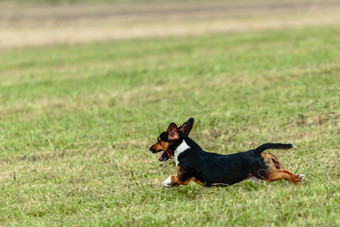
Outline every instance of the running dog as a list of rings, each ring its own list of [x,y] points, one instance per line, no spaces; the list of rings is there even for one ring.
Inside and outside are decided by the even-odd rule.
[[[165,161],[172,158],[176,164],[177,175],[173,175],[169,177],[162,183],[164,187],[172,187],[182,185],[187,185],[191,180],[203,186],[226,186],[234,184],[250,178],[270,182],[284,179],[295,185],[299,185],[301,180],[306,177],[302,174],[296,175],[285,169],[281,163],[275,155],[271,153],[263,152],[268,149],[280,149],[287,150],[296,147],[292,144],[270,143],[264,144],[252,150],[226,155],[214,153],[206,152],[194,141],[188,136],[194,124],[194,119],[191,118],[178,128],[175,123],[171,123],[166,131],[162,132],[157,139],[157,143],[154,144],[148,149],[153,153],[163,152],[159,158],[159,161]]]

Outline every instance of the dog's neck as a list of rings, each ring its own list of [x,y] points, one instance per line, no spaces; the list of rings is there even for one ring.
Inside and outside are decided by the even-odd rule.
[[[174,145],[172,150],[174,155],[176,150],[177,149],[181,150],[185,148],[185,150],[190,149],[197,151],[203,151],[203,149],[194,141],[189,137],[183,133],[181,131],[180,134],[180,138]]]

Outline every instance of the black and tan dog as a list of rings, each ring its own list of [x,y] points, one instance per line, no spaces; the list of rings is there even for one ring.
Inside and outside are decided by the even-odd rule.
[[[191,118],[178,128],[175,123],[171,123],[166,131],[160,134],[155,144],[149,148],[152,153],[163,151],[158,161],[165,161],[171,158],[176,162],[177,175],[173,175],[166,179],[162,184],[166,187],[171,187],[181,185],[186,185],[192,180],[203,186],[224,186],[231,185],[250,178],[258,179],[270,182],[282,179],[286,180],[293,184],[297,185],[306,177],[302,174],[296,175],[286,170],[275,155],[271,153],[263,153],[268,149],[290,149],[296,147],[291,144],[269,143],[264,144],[252,150],[228,155],[223,155],[215,153],[210,153],[205,151],[188,136],[194,124],[194,119]]]

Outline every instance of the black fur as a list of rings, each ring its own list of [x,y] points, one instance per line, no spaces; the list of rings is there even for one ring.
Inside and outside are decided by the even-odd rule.
[[[267,149],[288,149],[293,147],[293,144],[266,143],[253,150],[233,154],[225,155],[214,153],[210,153],[205,151],[190,138],[180,131],[180,138],[171,148],[172,153],[179,145],[184,140],[190,148],[181,153],[178,158],[181,173],[180,180],[184,181],[193,177],[208,186],[214,186],[212,185],[221,186],[231,185],[246,179],[250,174],[260,179],[264,179],[267,178],[267,167],[263,159],[260,154]]]

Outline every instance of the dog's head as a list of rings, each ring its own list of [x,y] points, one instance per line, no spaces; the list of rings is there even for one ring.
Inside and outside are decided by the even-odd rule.
[[[157,153],[163,151],[159,158],[159,161],[163,162],[168,160],[169,158],[173,158],[175,147],[176,149],[176,144],[177,144],[181,137],[181,133],[188,136],[194,124],[194,120],[195,119],[191,118],[187,121],[184,124],[178,128],[176,124],[175,123],[171,123],[166,131],[162,132],[158,137],[157,139],[157,143],[153,144],[149,149],[152,153]]]

